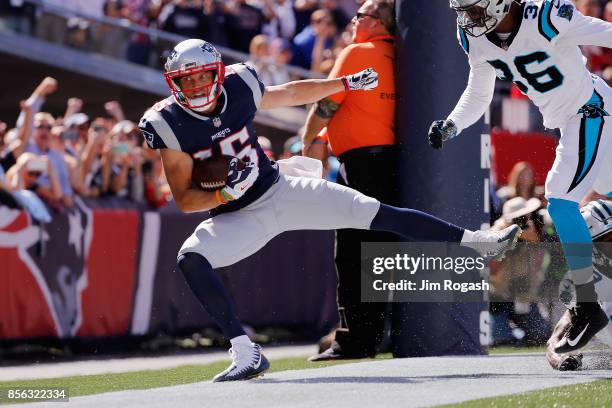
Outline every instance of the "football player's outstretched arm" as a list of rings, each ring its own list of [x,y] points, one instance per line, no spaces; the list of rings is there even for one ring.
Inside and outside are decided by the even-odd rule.
[[[314,79],[295,81],[280,85],[266,87],[259,109],[269,109],[278,107],[293,106],[297,106],[316,102],[326,97],[342,91],[369,90],[376,88],[378,85],[378,74],[371,67],[358,73],[339,78],[325,79]]]
[[[208,192],[191,188],[191,178],[193,162],[190,156],[186,153],[171,149],[160,149],[161,156],[165,174],[175,202],[178,208],[182,211],[187,213],[192,212],[205,211],[217,207],[220,203],[216,200],[214,192]]]
[[[431,146],[437,149],[441,148],[444,142],[456,136],[464,129],[470,126],[480,119],[488,108],[493,97],[496,77],[495,70],[487,63],[483,61],[470,66],[470,72],[467,86],[454,109],[446,120],[442,120],[434,121],[431,126],[428,135]]]
[[[493,98],[496,77],[494,68],[484,61],[471,67],[467,86],[454,109],[448,117],[448,119],[452,120],[457,127],[457,135],[464,129],[467,128],[479,120],[487,110]]]

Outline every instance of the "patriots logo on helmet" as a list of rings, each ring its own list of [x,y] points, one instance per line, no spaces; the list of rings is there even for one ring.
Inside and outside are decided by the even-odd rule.
[[[221,56],[219,52],[211,44],[207,42],[205,42],[201,47],[202,50],[206,52],[208,52],[212,54],[217,58],[220,58]]]

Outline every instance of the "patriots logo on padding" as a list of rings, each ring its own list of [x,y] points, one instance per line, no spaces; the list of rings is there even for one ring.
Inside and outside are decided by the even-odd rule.
[[[557,15],[558,17],[567,19],[570,22],[573,16],[574,9],[573,5],[569,4],[563,4],[559,9]]]

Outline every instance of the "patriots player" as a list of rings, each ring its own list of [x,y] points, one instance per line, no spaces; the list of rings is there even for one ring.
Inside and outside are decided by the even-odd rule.
[[[593,257],[595,289],[599,296],[601,305],[608,318],[612,320],[612,262],[612,201],[604,200],[595,200],[581,208],[581,213],[588,227],[594,243]],[[571,322],[571,310],[567,310],[557,324],[549,340],[546,356],[549,363],[553,368],[561,371],[576,370],[582,366],[583,355],[579,353],[558,354],[554,351],[556,344],[563,336]],[[597,333],[597,338],[612,348],[612,325],[608,325],[606,328]]]
[[[604,195],[612,191],[612,185],[604,183],[603,176],[612,172],[611,158],[612,148],[612,91],[602,79],[592,75],[587,69],[578,45],[593,45],[612,48],[612,24],[582,15],[568,0],[529,0],[522,3],[514,0],[450,0],[450,7],[457,12],[458,40],[469,58],[470,72],[467,87],[457,104],[446,120],[435,121],[431,126],[428,135],[430,144],[437,149],[475,122],[483,115],[492,99],[496,77],[511,81],[540,108],[546,128],[560,128],[561,136],[553,166],[548,175],[545,186],[549,212],[564,248],[572,279],[576,286],[578,301],[571,316],[571,325],[556,347],[556,352],[568,352],[581,347],[609,322],[596,300],[597,296],[594,289],[591,257],[592,243],[588,228],[580,215],[578,203],[592,187]]]
[[[251,342],[238,319],[230,295],[213,269],[234,264],[256,252],[275,236],[284,231],[304,229],[328,230],[346,228],[387,230],[420,241],[460,242],[471,246],[486,256],[498,256],[510,248],[521,230],[515,225],[499,232],[468,231],[419,211],[388,206],[349,188],[314,177],[297,177],[279,172],[279,165],[269,160],[258,143],[253,127],[253,118],[257,110],[315,102],[335,93],[368,90],[377,87],[378,75],[372,68],[343,78],[296,81],[277,86],[264,86],[253,68],[245,64],[236,64],[225,67],[217,50],[210,44],[202,40],[190,39],[177,44],[165,65],[165,77],[172,94],[145,112],[139,126],[150,148],[159,149],[167,179],[177,206],[185,213],[210,210],[212,217],[202,222],[185,242],[179,252],[177,265],[196,297],[230,340],[232,363],[227,369],[215,377],[214,381],[242,380],[258,376],[270,366],[259,345]],[[234,156],[229,169],[225,187],[209,192],[191,187],[192,158],[205,159],[221,154]],[[248,162],[246,168],[239,170],[238,158]],[[321,162],[299,157],[310,164]]]

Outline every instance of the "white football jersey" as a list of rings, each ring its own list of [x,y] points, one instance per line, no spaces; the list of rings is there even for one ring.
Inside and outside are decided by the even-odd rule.
[[[517,29],[504,41],[494,32],[478,37],[470,37],[462,29],[458,28],[458,40],[469,58],[470,70],[468,85],[457,105],[449,117],[457,125],[459,132],[473,124],[483,115],[491,101],[494,90],[495,78],[513,81],[539,108],[544,118],[544,125],[548,128],[561,128],[592,97],[594,90],[592,77],[585,65],[585,60],[578,45],[594,45],[612,48],[612,24],[595,18],[584,16],[568,0],[537,0],[521,3],[522,19]]]

